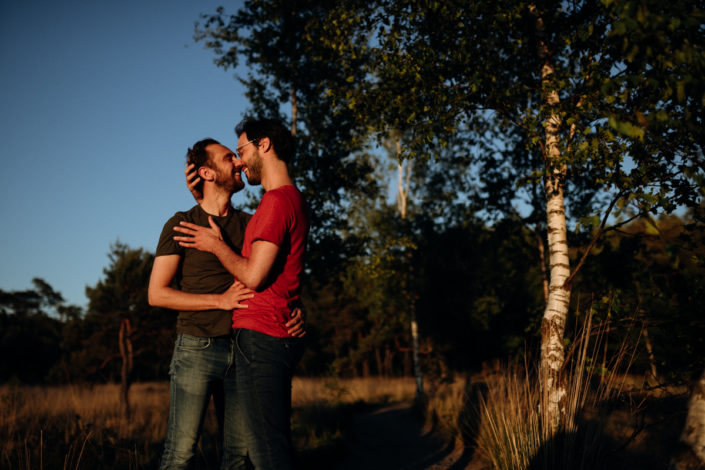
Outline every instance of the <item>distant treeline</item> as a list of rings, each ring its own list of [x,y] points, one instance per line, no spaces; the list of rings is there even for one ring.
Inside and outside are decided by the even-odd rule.
[[[406,244],[383,237],[365,242],[366,249],[330,268],[325,276],[307,275],[303,298],[306,310],[309,347],[299,367],[300,375],[378,376],[412,375],[412,353],[409,324],[411,311],[415,311],[420,327],[422,362],[425,374],[435,376],[481,368],[482,363],[495,358],[518,359],[524,354],[534,354],[538,348],[544,303],[542,270],[536,234],[521,221],[503,220],[490,227],[471,217],[467,223],[441,225],[418,220]],[[154,255],[116,242],[111,247],[103,279],[85,289],[89,302],[86,310],[65,303],[61,295],[42,279],[33,279],[33,286],[23,291],[0,291],[0,383],[119,382],[122,359],[119,346],[120,327],[129,319],[129,328],[122,333],[129,336],[134,355],[133,380],[166,380],[174,337],[175,312],[147,305],[147,286]],[[605,235],[574,283],[570,321],[592,311],[596,322],[608,322],[607,348],[615,348],[625,340],[637,346],[633,368],[635,372],[653,372],[670,381],[686,380],[702,371],[705,354],[705,266],[705,242],[702,230],[687,218],[670,215],[656,220],[643,217]],[[582,255],[581,240],[573,241],[575,261]],[[377,230],[383,235],[383,225],[394,218],[379,217]]]

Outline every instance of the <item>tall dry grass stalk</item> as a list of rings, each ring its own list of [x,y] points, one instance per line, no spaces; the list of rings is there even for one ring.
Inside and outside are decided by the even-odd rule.
[[[540,387],[541,382],[528,366],[508,368],[488,377],[486,393],[479,397],[479,427],[477,439],[477,446],[493,469],[505,470],[544,469],[570,468],[574,470],[600,468],[604,456],[603,433],[599,417],[600,405],[620,394],[631,360],[625,341],[601,377],[596,376],[605,328],[592,328],[592,315],[588,314],[582,330],[578,335],[574,349],[569,352],[562,376],[567,391],[560,426],[554,433],[542,413],[545,408]]]

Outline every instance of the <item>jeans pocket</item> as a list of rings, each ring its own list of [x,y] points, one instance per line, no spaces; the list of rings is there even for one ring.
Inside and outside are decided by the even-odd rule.
[[[190,335],[184,334],[180,334],[178,339],[177,346],[178,350],[193,351],[202,351],[208,349],[212,343],[212,339],[207,337],[198,337]]]

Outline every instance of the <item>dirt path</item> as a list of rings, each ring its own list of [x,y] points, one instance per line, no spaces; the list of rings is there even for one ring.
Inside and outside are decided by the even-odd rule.
[[[353,418],[352,437],[347,444],[347,458],[337,466],[337,470],[383,470],[475,470],[481,468],[471,462],[472,452],[461,449],[454,449],[424,427],[412,413],[410,403],[390,405],[357,415]]]

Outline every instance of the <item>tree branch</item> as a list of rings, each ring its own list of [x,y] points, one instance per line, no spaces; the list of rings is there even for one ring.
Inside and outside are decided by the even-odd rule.
[[[573,279],[585,262],[587,257],[599,238],[602,234],[607,220],[614,206],[619,199],[621,199],[623,193],[620,191],[617,195],[611,202],[605,214],[598,230],[591,241],[576,267],[563,284],[563,289],[570,285]]]

